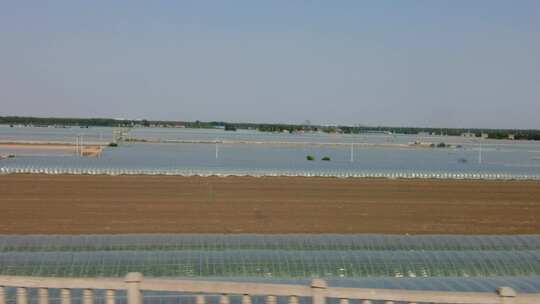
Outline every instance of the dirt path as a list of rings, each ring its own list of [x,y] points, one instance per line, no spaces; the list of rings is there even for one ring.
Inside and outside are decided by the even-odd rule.
[[[53,233],[66,234],[97,233],[192,233],[197,232],[220,233],[367,233],[428,234],[433,233],[452,234],[525,234],[540,233],[540,182],[403,180],[269,177],[265,178],[241,177],[220,178],[147,176],[58,176],[36,175],[0,175],[0,233],[7,234]]]

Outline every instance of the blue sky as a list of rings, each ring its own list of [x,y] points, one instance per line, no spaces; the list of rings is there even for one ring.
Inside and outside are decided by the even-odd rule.
[[[266,122],[301,122],[308,119],[315,123],[462,127],[540,128],[540,1],[199,1],[0,1],[0,115],[76,116],[189,120],[212,120]]]

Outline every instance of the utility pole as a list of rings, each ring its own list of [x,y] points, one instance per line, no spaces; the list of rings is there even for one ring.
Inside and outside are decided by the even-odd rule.
[[[78,135],[77,134],[75,143],[76,149],[76,155],[81,156],[83,155],[83,135]]]
[[[480,139],[480,145],[478,159],[478,163],[481,164],[482,164],[482,139]]]
[[[79,137],[78,135],[76,137],[75,144],[76,152],[75,150],[76,155],[79,155]]]

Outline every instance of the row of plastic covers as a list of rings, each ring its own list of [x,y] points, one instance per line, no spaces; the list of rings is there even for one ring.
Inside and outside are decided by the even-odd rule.
[[[179,276],[196,277],[263,277],[296,278],[320,276],[325,277],[361,277],[374,276],[397,277],[484,276],[515,276],[540,274],[540,251],[402,251],[324,250],[317,251],[289,250],[246,250],[207,251],[203,250],[161,251],[152,250],[94,251],[90,252],[80,251],[63,252],[59,251],[41,252],[5,252],[0,254],[0,273],[6,275],[60,276],[66,277],[124,276],[127,272],[138,271],[148,276],[163,277]]]
[[[350,251],[357,250],[390,251],[471,251],[491,250],[520,251],[540,250],[540,235],[393,235],[371,234],[253,234],[119,234],[117,235],[0,235],[0,252],[21,251],[29,252],[34,251],[110,251],[133,250],[202,250],[211,251],[236,250],[293,250],[312,251],[329,250]]]
[[[316,236],[298,235],[265,236],[257,235],[179,235],[120,235],[116,236],[1,236],[0,241],[0,274],[14,275],[67,276],[122,276],[131,271],[139,271],[148,276],[235,277],[303,278],[316,276],[353,278],[358,277],[386,277],[509,276],[540,275],[540,236],[435,236],[325,235]]]
[[[106,168],[70,168],[48,167],[17,167],[5,166],[0,168],[0,174],[63,174],[86,175],[165,175],[188,176],[249,176],[260,177],[264,176],[311,177],[338,177],[347,178],[351,177],[362,178],[416,179],[468,179],[491,180],[540,180],[540,175],[532,174],[492,173],[484,173],[462,172],[455,173],[447,172],[420,172],[398,171],[391,172],[387,171],[382,172],[364,171],[344,171],[340,170],[332,171],[323,171],[273,170],[236,170],[232,169],[220,170],[188,169],[128,169]]]

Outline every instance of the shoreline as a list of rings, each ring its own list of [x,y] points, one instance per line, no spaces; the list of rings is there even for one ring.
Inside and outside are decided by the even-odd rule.
[[[418,149],[437,148],[431,145],[435,145],[438,143],[431,142],[409,143],[377,143],[355,142],[319,142],[297,141],[272,141],[250,140],[172,140],[136,138],[129,138],[124,142],[129,143],[167,144],[207,144],[244,145],[273,145],[277,146],[281,145],[286,146],[306,146],[319,147],[323,146],[328,147],[345,147],[366,148],[381,148],[404,149]],[[450,145],[444,148],[447,149],[456,149],[456,145]]]
[[[77,147],[77,145],[73,143],[64,142],[44,141],[0,141],[0,148],[28,148],[51,149],[73,149]],[[90,143],[86,143],[81,146],[87,147],[91,147],[104,146],[104,144]]]
[[[80,153],[81,156],[99,156],[103,150],[103,146],[98,144],[84,144],[80,146],[75,144],[56,142],[0,142],[0,149],[21,150],[46,151],[71,151],[76,153]],[[8,154],[14,154],[16,157],[16,153],[10,153]]]
[[[258,234],[316,234],[320,233],[341,234],[462,234],[467,235],[540,234],[540,182],[534,181],[415,180],[359,179],[276,177],[226,177],[136,176],[115,176],[18,174],[0,176],[0,234],[58,234],[193,233]]]

